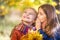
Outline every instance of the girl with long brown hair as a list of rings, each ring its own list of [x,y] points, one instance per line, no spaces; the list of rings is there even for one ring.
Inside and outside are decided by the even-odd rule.
[[[56,11],[54,10],[56,10],[52,5],[48,4],[43,4],[45,5],[41,5],[38,9],[38,16],[36,22],[36,29],[39,30],[40,33],[43,34],[43,40],[57,40],[57,36],[55,36],[60,34],[60,33],[56,31],[60,30],[58,29],[60,28],[58,19],[56,13]],[[58,38],[59,40],[60,38],[60,37]]]

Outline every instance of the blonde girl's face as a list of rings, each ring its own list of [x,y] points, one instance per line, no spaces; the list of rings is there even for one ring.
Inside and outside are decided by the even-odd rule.
[[[30,9],[26,9],[23,14],[22,19],[23,21],[30,22],[34,21],[36,17],[36,14],[34,10]]]
[[[41,23],[42,22],[43,22],[47,20],[47,17],[42,8],[39,8],[38,13],[38,17]]]

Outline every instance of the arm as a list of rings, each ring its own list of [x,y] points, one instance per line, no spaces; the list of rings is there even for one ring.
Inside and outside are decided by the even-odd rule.
[[[17,34],[15,30],[11,33],[11,40],[17,40],[17,35],[15,34]]]
[[[14,30],[13,32],[12,30],[11,39],[12,40],[20,40],[20,39],[22,35],[22,33],[18,30]]]
[[[13,30],[11,34],[11,40],[20,40],[21,36],[25,35],[20,31],[23,30],[23,26],[24,28],[23,24],[20,24],[16,26]]]

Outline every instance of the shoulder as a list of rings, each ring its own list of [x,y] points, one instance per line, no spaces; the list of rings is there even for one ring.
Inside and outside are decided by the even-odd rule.
[[[16,25],[12,31],[12,35],[14,32],[15,34],[21,32],[19,31],[23,30],[23,26],[24,28],[23,24],[20,24]]]
[[[58,27],[56,30],[55,34],[54,35],[56,39],[60,39],[60,25],[56,26]]]
[[[24,26],[21,22],[20,24],[16,25],[14,29],[17,30],[21,30],[25,27]]]
[[[19,31],[22,30],[23,24],[18,24],[20,25],[14,26],[16,27],[12,30],[11,35],[13,34],[13,35],[22,33]]]
[[[59,33],[60,35],[60,24],[59,24],[56,29],[56,33]]]

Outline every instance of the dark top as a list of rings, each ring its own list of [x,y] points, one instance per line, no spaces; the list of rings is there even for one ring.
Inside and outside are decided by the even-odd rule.
[[[60,28],[58,28],[55,33],[53,38],[48,36],[42,29],[39,30],[40,34],[44,35],[43,36],[43,40],[60,40]]]

